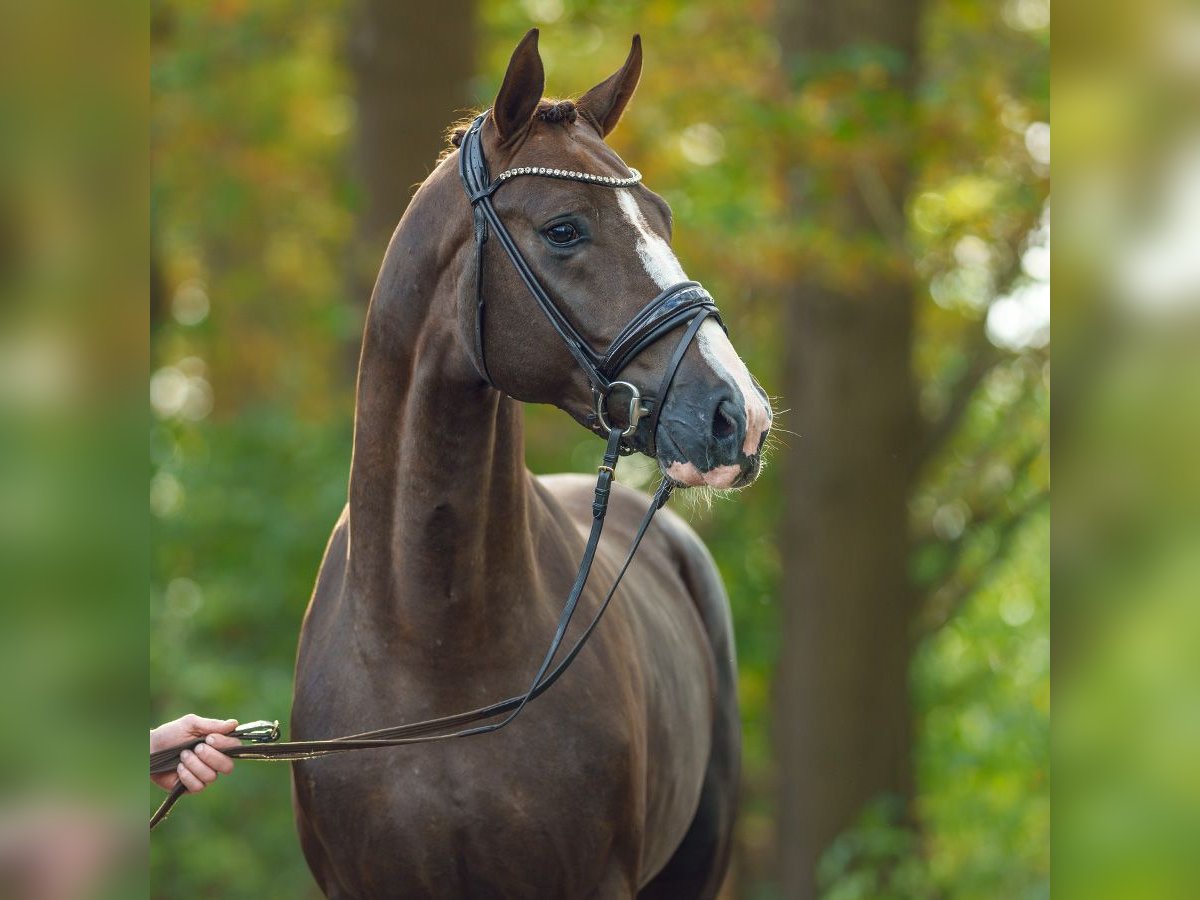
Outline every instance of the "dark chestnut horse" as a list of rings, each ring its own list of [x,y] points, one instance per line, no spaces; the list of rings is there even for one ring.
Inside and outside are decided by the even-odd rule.
[[[475,344],[476,250],[472,213],[451,152],[416,192],[391,241],[371,300],[361,353],[349,502],[333,531],[301,633],[292,716],[293,738],[318,739],[471,709],[526,690],[578,566],[591,516],[591,479],[581,476],[535,477],[525,468],[521,401],[554,404],[584,424],[592,410],[590,385],[494,240],[483,244],[487,311],[480,339],[493,389],[480,374]],[[740,746],[734,650],[728,602],[712,558],[683,520],[666,510],[655,520],[605,619],[568,672],[504,731],[447,743],[367,751],[294,764],[294,807],[303,851],[321,889],[331,898],[426,897],[713,897],[727,867],[737,794]],[[539,279],[580,333],[601,348],[662,288],[686,279],[669,246],[671,215],[665,201],[640,185],[620,188],[542,178],[517,178],[494,196],[495,208]],[[771,408],[716,321],[708,320],[686,351],[653,436],[634,434],[634,448],[654,447],[662,471],[680,485],[741,486],[755,479]],[[638,39],[622,69],[575,102],[546,102],[536,31],[518,45],[481,138],[492,172],[532,164],[612,177],[630,172],[604,142],[635,90],[642,63]],[[589,619],[614,576],[647,500],[617,485],[580,616]],[[655,385],[676,345],[668,336],[639,354],[621,378]]]

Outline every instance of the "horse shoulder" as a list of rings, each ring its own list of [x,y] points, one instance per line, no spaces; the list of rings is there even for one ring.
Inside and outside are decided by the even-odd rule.
[[[669,860],[639,892],[639,900],[655,900],[679,897],[714,898],[719,892],[729,864],[739,791],[741,746],[740,715],[737,694],[737,670],[731,613],[727,594],[712,556],[695,531],[679,515],[664,509],[663,527],[681,565],[681,574],[702,621],[711,649],[714,668],[712,732],[702,790],[689,828]]]
[[[709,896],[719,884],[727,863],[735,810],[740,764],[740,735],[736,685],[736,663],[730,605],[715,562],[696,531],[678,514],[667,507],[658,513],[629,576],[623,613],[642,623],[642,631],[654,641],[654,652],[643,656],[643,665],[655,669],[647,738],[659,749],[646,757],[647,801],[641,884],[654,880],[652,895],[670,896],[660,889],[686,887],[680,895]],[[650,498],[618,484],[613,491],[605,540],[620,559],[644,513]],[[591,478],[565,474],[538,479],[565,508],[590,520]],[[698,708],[707,709],[701,737]]]

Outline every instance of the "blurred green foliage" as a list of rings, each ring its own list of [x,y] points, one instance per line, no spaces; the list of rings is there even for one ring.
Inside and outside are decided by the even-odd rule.
[[[346,497],[353,400],[347,346],[357,343],[366,298],[342,296],[359,193],[346,164],[355,111],[341,56],[348,12],[344,1],[173,3],[154,4],[153,253],[169,298],[153,337],[151,668],[151,724],[186,713],[287,719],[296,636],[325,541]],[[1048,120],[1047,35],[1037,2],[931,1],[923,27],[924,70],[913,129],[919,163],[911,208],[898,212],[924,285],[915,354],[922,412],[932,421],[953,413],[954,427],[930,453],[912,508],[913,578],[929,599],[912,675],[918,721],[918,832],[883,799],[828,853],[820,875],[829,897],[1044,897],[1049,891],[1049,592],[1046,568],[1048,376],[1040,337],[1009,346],[984,328],[997,297],[1045,278],[1026,260],[1049,191],[1045,167],[1030,148],[1030,129]],[[473,92],[482,106],[494,95],[512,46],[530,24],[547,25],[541,46],[551,93],[579,93],[609,74],[622,60],[630,33],[642,32],[648,57],[640,92],[612,142],[674,207],[676,248],[686,268],[718,296],[740,352],[769,389],[788,351],[778,308],[781,275],[799,264],[853,279],[862,253],[782,204],[789,157],[842,152],[846,142],[871,142],[878,55],[863,55],[857,80],[781,71],[769,2],[523,0],[480,9],[483,55]],[[780,571],[776,524],[782,499],[773,467],[753,489],[710,505],[678,503],[708,541],[729,588],[737,630],[747,761],[734,878],[738,896],[773,897],[772,671],[779,648],[775,587]],[[293,834],[286,767],[243,762],[232,779],[182,805],[151,842],[156,896],[317,896]],[[596,441],[553,410],[528,411],[528,458],[533,471],[583,470],[595,463]],[[803,422],[780,419],[785,444],[802,440]],[[648,468],[630,465],[626,478],[648,484]],[[811,203],[834,203],[813,185]]]
[[[327,422],[305,422],[292,415],[265,413],[207,422],[203,429],[162,423],[152,433],[152,453],[159,472],[151,499],[160,503],[163,490],[174,491],[173,511],[159,518],[152,565],[157,576],[151,600],[151,702],[157,719],[165,720],[190,709],[219,709],[242,720],[277,717],[286,723],[291,700],[292,667],[299,626],[329,530],[344,503],[350,451],[350,415]],[[160,896],[175,896],[184,884],[201,896],[319,896],[300,854],[291,819],[288,766],[245,763],[219,789],[185,799],[153,838],[154,886]],[[177,480],[169,490],[160,486],[167,471]],[[162,795],[153,787],[147,789],[147,805]]]

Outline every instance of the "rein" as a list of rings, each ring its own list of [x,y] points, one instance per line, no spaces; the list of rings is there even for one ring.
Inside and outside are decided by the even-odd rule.
[[[601,355],[596,353],[549,297],[527,263],[493,207],[491,198],[499,187],[516,176],[543,176],[620,188],[638,184],[641,176],[635,169],[627,179],[533,166],[510,169],[489,181],[480,133],[487,112],[475,119],[460,148],[460,174],[474,211],[477,252],[477,302],[475,347],[480,375],[493,387],[483,352],[483,253],[491,229],[530,292],[590,381],[596,403],[592,429],[608,436],[603,460],[598,469],[592,508],[593,521],[575,579],[565,601],[552,640],[526,692],[491,705],[442,717],[330,739],[276,743],[279,723],[257,722],[238,727],[232,734],[249,742],[221,752],[232,758],[272,761],[306,760],[343,752],[401,746],[468,737],[496,732],[513,722],[529,703],[555,683],[579,654],[603,617],[656,514],[668,502],[675,483],[664,477],[653,497],[612,584],[593,617],[562,659],[554,663],[588,580],[600,540],[619,456],[633,452],[625,440],[635,432],[644,416],[650,415],[651,446],[661,409],[688,346],[708,316],[721,321],[712,296],[696,282],[682,282],[667,288],[638,313]],[[654,395],[644,395],[636,385],[615,379],[631,360],[650,345],[686,321],[687,325]],[[179,764],[182,752],[205,742],[201,738],[155,752],[150,757],[150,775],[173,772]],[[630,394],[626,427],[611,424],[607,420],[607,399],[618,388]],[[150,819],[151,831],[164,819],[187,789],[180,781]]]

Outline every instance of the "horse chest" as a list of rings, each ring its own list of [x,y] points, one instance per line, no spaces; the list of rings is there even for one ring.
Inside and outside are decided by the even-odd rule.
[[[485,747],[482,740],[477,749],[401,752],[357,772],[323,773],[330,760],[297,768],[297,795],[310,821],[321,822],[320,839],[326,866],[350,896],[453,897],[480,896],[582,896],[604,881],[610,869],[636,873],[637,854],[631,792],[599,778],[585,778],[577,759],[566,763],[555,758],[517,760],[502,747]]]
[[[511,727],[493,734],[445,743],[394,748],[298,763],[295,768],[296,799],[326,858],[325,864],[352,896],[475,896],[489,884],[506,896],[578,896],[606,879],[608,870],[636,871],[643,805],[638,787],[645,763],[629,717],[593,709],[583,716],[580,696],[566,680],[531,706]],[[348,732],[380,721],[406,721],[464,705],[466,698],[443,697],[432,701],[437,709],[412,700],[430,685],[397,669],[384,683],[377,674],[358,670],[353,653],[341,653],[336,690],[327,677],[311,679],[324,690],[298,693],[294,717],[299,727],[332,716],[340,721],[325,727]],[[589,661],[578,672],[581,685],[601,675]],[[498,689],[486,678],[488,701]]]

